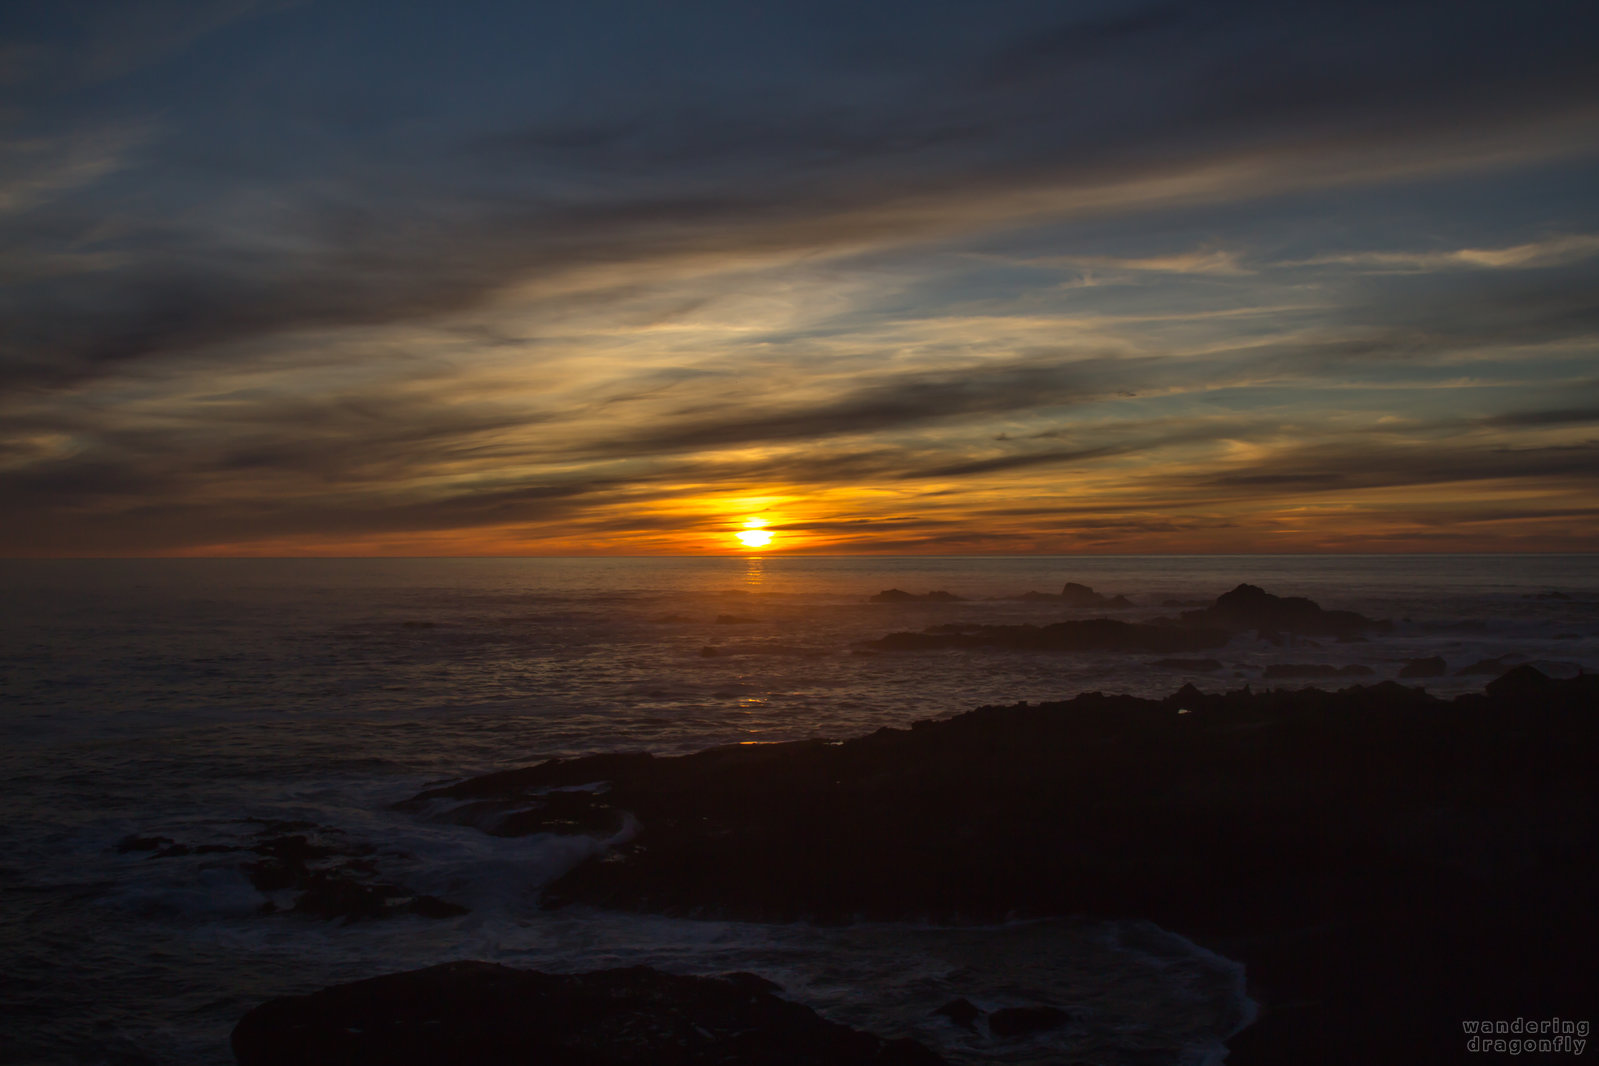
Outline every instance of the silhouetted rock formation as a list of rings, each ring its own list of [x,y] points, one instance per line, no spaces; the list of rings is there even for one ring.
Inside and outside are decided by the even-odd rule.
[[[1114,608],[1131,607],[1131,602],[1123,595],[1108,597],[1096,592],[1088,586],[1074,582],[1066,582],[1060,595],[1065,606],[1085,608],[1092,607],[1110,607]]]
[[[1164,653],[1202,651],[1224,646],[1234,634],[1251,629],[1280,642],[1281,634],[1333,636],[1342,641],[1360,640],[1362,629],[1386,630],[1391,624],[1347,611],[1329,611],[1303,597],[1278,597],[1246,583],[1219,597],[1210,607],[1183,612],[1179,619],[1162,618],[1148,623],[1127,623],[1105,618],[1074,620],[1041,626],[1018,625],[949,624],[931,627],[919,633],[899,632],[859,645],[863,650],[896,652],[956,649],[990,649],[1057,652],[1112,651]],[[1072,606],[1126,607],[1132,604],[1121,596],[1109,599],[1078,583],[1068,583],[1061,597],[1031,592],[1019,598],[1065,600]],[[893,602],[918,599],[911,594],[895,589],[880,593],[872,599]],[[1343,674],[1318,673],[1292,676],[1343,676],[1361,671],[1347,671]]]
[[[1265,680],[1284,679],[1329,679],[1341,677],[1370,676],[1375,672],[1369,667],[1358,664],[1340,666],[1328,664],[1271,664],[1264,667],[1263,676]]]
[[[1106,619],[1088,619],[1054,623],[1046,626],[959,624],[936,626],[918,633],[898,632],[860,645],[869,650],[890,652],[984,648],[1023,651],[1075,652],[1080,651],[1115,651],[1163,653],[1200,651],[1224,646],[1231,635],[1221,629],[1138,624]]]
[[[292,902],[286,900],[293,911],[323,919],[341,918],[347,922],[409,914],[435,919],[468,913],[468,908],[433,896],[417,894],[396,883],[379,880],[373,847],[345,840],[340,831],[301,821],[266,821],[248,845],[203,844],[186,846],[167,837],[126,837],[115,848],[120,853],[150,851],[152,860],[233,852],[253,856],[238,867],[264,897],[259,912],[268,915],[280,909],[271,895],[293,892]]]
[[[975,1022],[984,1016],[984,1012],[965,998],[957,998],[936,1009],[933,1013],[947,1018],[954,1024],[965,1029],[975,1031]]]
[[[1168,658],[1154,661],[1150,665],[1157,668],[1196,673],[1210,673],[1220,671],[1224,665],[1216,659],[1192,659]]]
[[[1040,1007],[1013,1007],[996,1010],[987,1017],[990,1034],[998,1038],[1008,1039],[1026,1036],[1063,1027],[1070,1019],[1067,1013],[1057,1008],[1044,1006]]]
[[[1434,1060],[1458,1054],[1461,1017],[1586,1016],[1599,989],[1592,963],[1599,927],[1591,902],[1599,888],[1590,842],[1599,835],[1599,676],[1556,681],[1520,667],[1478,694],[1447,701],[1392,683],[1348,690],[1206,694],[1189,685],[1163,701],[1085,694],[1066,703],[996,707],[847,741],[725,747],[681,757],[615,756],[559,761],[466,782],[425,795],[517,802],[532,790],[609,780],[610,791],[583,793],[597,809],[634,812],[643,826],[636,838],[547,886],[547,905],[577,902],[650,911],[770,919],[930,918],[991,920],[1011,915],[1079,914],[1150,919],[1244,962],[1264,1017],[1233,1040],[1230,1064]]]
[[[277,998],[250,1010],[234,1029],[231,1042],[239,1066],[591,1066],[681,1066],[728,1063],[769,1066],[935,1066],[944,1061],[912,1040],[885,1040],[823,1019],[810,1009],[775,996],[771,982],[747,973],[718,978],[669,975],[643,966],[558,976],[468,960],[341,985],[308,995]]]
[[[1060,594],[1037,592],[1025,593],[1015,598],[1024,600],[1056,602],[1071,608],[1101,608],[1120,609],[1135,606],[1124,594],[1108,597],[1096,592],[1088,586],[1074,582],[1066,582]]]
[[[882,591],[870,597],[870,602],[886,603],[897,602],[964,602],[963,598],[942,590],[935,590],[922,595],[915,594],[895,588]]]
[[[1368,630],[1384,631],[1392,627],[1390,622],[1372,620],[1352,611],[1326,610],[1308,598],[1275,596],[1254,585],[1242,584],[1221,596],[1208,608],[1183,612],[1181,618],[1186,624],[1214,626],[1236,631],[1253,629],[1266,636],[1279,633],[1344,638],[1358,636]]]
[[[1419,679],[1441,677],[1447,675],[1447,662],[1441,657],[1434,656],[1426,658],[1409,659],[1399,672],[1399,678],[1415,678]]]

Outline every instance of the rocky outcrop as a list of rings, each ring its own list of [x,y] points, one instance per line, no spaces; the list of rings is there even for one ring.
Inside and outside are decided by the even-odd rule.
[[[991,920],[1013,915],[1080,914],[1151,919],[1244,963],[1264,1017],[1233,1040],[1229,1064],[1435,1060],[1458,1053],[1459,1019],[1528,1013],[1583,1017],[1597,991],[1591,960],[1599,929],[1591,903],[1599,888],[1590,842],[1599,836],[1599,677],[1555,681],[1521,667],[1476,694],[1447,701],[1392,683],[1346,689],[1205,694],[1189,685],[1163,701],[1087,694],[1065,703],[996,707],[834,744],[821,741],[721,748],[683,757],[613,756],[548,763],[434,790],[432,797],[516,799],[541,789],[610,781],[582,802],[638,816],[638,836],[547,886],[545,904],[582,903],[668,913],[830,921],[863,917]]]
[[[1223,669],[1223,663],[1218,660],[1209,658],[1199,659],[1167,658],[1153,661],[1150,665],[1157,668],[1192,673],[1210,673],[1217,672]]]
[[[1267,680],[1288,679],[1330,679],[1344,677],[1354,677],[1371,676],[1374,672],[1370,667],[1359,664],[1342,665],[1320,664],[1287,663],[1266,665],[1262,677]]]
[[[670,975],[643,966],[558,976],[468,960],[268,1001],[247,1013],[232,1032],[232,1049],[240,1066],[550,1066],[681,1066],[728,1063],[768,1066],[936,1066],[944,1060],[910,1040],[886,1040],[823,1019],[809,1008],[777,997],[773,983],[746,973],[717,978]]]
[[[1408,660],[1399,672],[1399,677],[1403,679],[1415,678],[1422,679],[1441,677],[1447,675],[1447,662],[1441,657],[1435,656]]]
[[[871,603],[933,602],[948,603],[955,602],[964,602],[963,598],[943,590],[936,590],[923,594],[916,594],[895,588],[882,591],[870,597]]]
[[[1059,594],[1046,593],[1034,591],[1026,593],[1014,598],[1031,601],[1045,601],[1059,604],[1071,608],[1102,608],[1115,609],[1130,608],[1135,605],[1124,595],[1106,596],[1095,591],[1090,587],[1076,582],[1067,582]]]
[[[468,913],[467,907],[434,896],[417,893],[400,884],[380,877],[375,847],[346,839],[342,831],[304,821],[263,822],[246,844],[184,844],[163,836],[128,836],[116,846],[119,853],[149,852],[152,859],[234,853],[247,857],[238,867],[262,896],[259,914],[271,914],[285,909],[315,918],[355,921],[409,915],[431,918],[446,918]]]
[[[1075,582],[1067,582],[1063,587],[1060,598],[1065,606],[1077,608],[1094,608],[1098,607],[1119,608],[1134,606],[1126,596],[1119,594],[1113,597],[1108,597],[1095,591],[1091,587]]]
[[[1387,631],[1392,623],[1370,619],[1352,611],[1326,610],[1306,597],[1279,597],[1251,584],[1241,584],[1204,609],[1186,611],[1181,614],[1182,622],[1189,625],[1214,626],[1233,631],[1255,630],[1264,635],[1286,634],[1351,638],[1370,631]]]
[[[868,651],[891,652],[962,649],[994,649],[1043,652],[1107,651],[1165,653],[1201,651],[1221,647],[1231,638],[1228,632],[1213,628],[1137,624],[1108,619],[1085,619],[1042,625],[1013,625],[950,624],[931,627],[919,633],[899,632],[859,645]]]

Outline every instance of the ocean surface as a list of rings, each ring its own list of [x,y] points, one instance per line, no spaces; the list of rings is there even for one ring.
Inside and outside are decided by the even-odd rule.
[[[463,957],[559,971],[643,963],[686,974],[754,970],[832,1018],[886,1035],[913,1035],[956,1062],[1214,1063],[1251,1011],[1240,966],[1147,923],[1019,922],[980,929],[885,923],[838,928],[700,921],[536,907],[538,887],[605,845],[584,837],[502,839],[390,809],[425,786],[560,756],[616,750],[692,751],[716,744],[850,736],[991,704],[1062,699],[1090,690],[1164,696],[1188,680],[1209,691],[1261,684],[1270,663],[1362,664],[1373,674],[1336,685],[1393,679],[1407,659],[1441,655],[1452,675],[1417,683],[1443,695],[1478,690],[1502,666],[1531,661],[1552,675],[1599,668],[1599,556],[769,557],[718,558],[0,561],[0,771],[7,815],[0,823],[0,1063],[224,1065],[229,1030],[246,1009],[271,996]],[[1367,643],[1279,646],[1249,637],[1215,653],[1224,669],[1192,675],[1153,665],[1155,655],[974,652],[862,655],[856,642],[946,622],[1046,622],[1112,613],[1009,598],[1059,588],[1068,580],[1135,602],[1113,616],[1137,621],[1204,604],[1241,582],[1394,621],[1394,630]],[[248,844],[277,822],[305,822],[366,852],[382,877],[471,907],[465,916],[344,922],[262,910],[263,896],[240,871],[241,854],[194,848]],[[957,994],[984,1006],[1050,1003],[1074,1014],[1068,1029],[999,1049],[929,1013]],[[871,603],[870,595],[889,588],[956,593],[962,602]],[[117,846],[131,836],[165,836],[191,850],[168,858]]]

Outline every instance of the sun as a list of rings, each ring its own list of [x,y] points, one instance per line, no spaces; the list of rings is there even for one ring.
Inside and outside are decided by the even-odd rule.
[[[745,547],[756,548],[764,547],[770,544],[773,538],[773,534],[762,527],[768,524],[766,519],[758,517],[753,517],[744,521],[744,529],[734,535]]]

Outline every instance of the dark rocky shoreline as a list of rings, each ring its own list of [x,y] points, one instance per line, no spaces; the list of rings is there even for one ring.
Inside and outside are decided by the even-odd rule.
[[[1060,914],[1147,918],[1244,963],[1263,1017],[1232,1040],[1232,1063],[1456,1060],[1464,1017],[1589,1016],[1597,1000],[1594,842],[1599,836],[1599,676],[1555,681],[1523,666],[1490,683],[1485,694],[1444,700],[1392,683],[1338,691],[1202,693],[1188,686],[1163,701],[1089,694],[1061,703],[996,707],[856,739],[718,748],[688,756],[604,755],[497,773],[421,794],[410,806],[455,801],[500,833],[609,831],[631,812],[643,826],[635,839],[549,885],[543,901],[690,915],[844,922],[860,918],[968,921]]]
[[[1048,916],[1147,919],[1243,964],[1262,1015],[1229,1042],[1230,1065],[1462,1061],[1466,1018],[1589,1017],[1599,1002],[1599,861],[1599,676],[1554,680],[1524,665],[1498,675],[1481,693],[1445,700],[1393,682],[1347,688],[1205,694],[1188,684],[1164,700],[1087,693],[1069,701],[990,708],[852,739],[722,747],[684,756],[601,754],[495,773],[423,792],[399,807],[499,835],[592,834],[623,842],[545,887],[541,901],[700,917],[844,923],[862,919],[975,923]],[[1243,584],[1206,607],[1140,624],[1093,618],[1040,627],[945,625],[870,642],[871,653],[946,649],[1194,651],[1218,647],[1245,629],[1278,640],[1315,636],[1357,641],[1389,624]],[[584,982],[620,982],[613,998],[645,995],[604,1023],[679,1031],[704,997],[755,993],[677,984],[699,980],[630,971],[557,977],[461,963],[325,991],[318,1003],[381,1016],[425,990],[464,999],[472,1027],[510,1031],[494,1011],[545,1011]],[[290,1055],[239,1058],[246,1063],[337,1061],[426,1063],[445,1059],[337,1056],[343,1021]],[[670,1047],[684,1061],[769,1061],[735,1056],[702,1026]],[[877,1041],[853,1061],[937,1062],[926,1049]],[[1285,663],[1269,676],[1327,678],[1368,672],[1365,667]],[[269,1003],[240,1024],[250,1048],[271,1044],[260,1018],[289,1017]],[[624,1040],[616,1058],[572,1058],[570,1062],[655,1061]],[[1443,660],[1413,660],[1406,674],[1439,677]],[[1219,669],[1218,661],[1172,659],[1155,668]],[[471,1007],[469,989],[482,983],[500,1008]],[[806,1027],[791,1003],[760,1015]],[[566,1062],[556,1040],[540,1061]],[[515,1008],[510,988],[539,1002]]]

